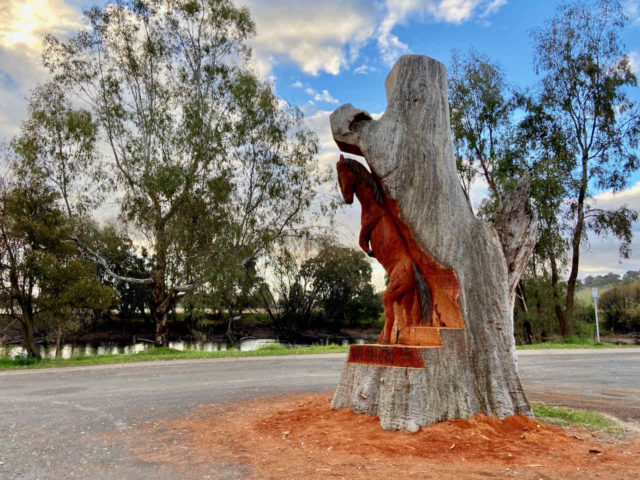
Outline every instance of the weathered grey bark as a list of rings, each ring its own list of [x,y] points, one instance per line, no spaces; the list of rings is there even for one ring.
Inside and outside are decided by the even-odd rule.
[[[415,431],[422,425],[453,418],[468,418],[477,413],[504,417],[516,414],[532,415],[518,376],[513,332],[512,309],[516,285],[532,252],[536,231],[536,218],[528,203],[528,186],[526,179],[513,194],[506,195],[493,225],[475,217],[458,179],[452,147],[445,68],[441,63],[424,56],[408,55],[400,58],[386,79],[387,110],[379,120],[373,120],[371,115],[348,104],[340,107],[331,115],[331,125],[334,138],[341,150],[365,157],[372,171],[380,180],[387,196],[398,202],[401,219],[410,229],[421,248],[440,263],[456,272],[461,289],[458,300],[466,327],[462,330],[441,330],[443,347],[422,349],[426,369],[404,368],[347,363],[332,403],[332,408],[349,408],[356,412],[378,415],[383,429]]]

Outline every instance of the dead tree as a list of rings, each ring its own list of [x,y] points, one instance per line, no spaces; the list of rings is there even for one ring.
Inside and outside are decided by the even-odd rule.
[[[503,417],[517,414],[532,415],[518,376],[512,318],[515,289],[535,245],[537,219],[529,203],[528,179],[524,178],[516,189],[502,198],[499,209],[491,223],[475,217],[457,175],[452,146],[447,94],[446,71],[442,64],[425,56],[407,55],[399,59],[385,81],[388,108],[380,119],[374,121],[371,115],[348,104],[341,106],[331,116],[331,126],[334,139],[342,151],[364,157],[385,197],[384,207],[406,245],[417,274],[407,280],[418,286],[423,277],[432,299],[431,312],[416,311],[417,287],[408,288],[405,297],[396,297],[384,314],[396,317],[396,335],[380,336],[384,345],[352,346],[332,403],[332,408],[349,408],[356,412],[377,415],[384,429],[415,431],[422,425],[454,418],[468,418],[478,413]],[[377,257],[372,239],[372,252]]]

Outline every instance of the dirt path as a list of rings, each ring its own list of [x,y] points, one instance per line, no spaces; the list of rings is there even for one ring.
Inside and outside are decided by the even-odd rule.
[[[162,422],[150,422],[138,428],[132,440],[134,458],[142,462],[169,464],[187,478],[324,479],[329,478],[406,479],[476,479],[499,478],[540,479],[637,479],[640,474],[640,438],[621,441],[602,435],[595,436],[585,430],[566,430],[523,417],[513,417],[500,421],[482,416],[466,421],[450,421],[426,427],[416,434],[383,431],[375,418],[344,411],[332,411],[329,407],[331,393],[286,396],[282,398],[258,400],[245,403],[202,405],[186,416]]]

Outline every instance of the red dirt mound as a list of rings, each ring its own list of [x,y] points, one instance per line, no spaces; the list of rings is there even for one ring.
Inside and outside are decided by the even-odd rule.
[[[640,440],[623,443],[607,438],[598,439],[585,429],[568,431],[520,416],[500,420],[479,415],[469,420],[448,421],[424,427],[417,434],[383,431],[375,417],[330,410],[330,394],[311,394],[234,404],[204,405],[185,417],[170,421],[149,423],[140,433],[144,436],[136,441],[135,455],[142,461],[166,462],[182,467],[197,479],[207,474],[216,479],[216,465],[223,463],[250,468],[249,478],[278,479],[364,478],[389,480],[393,478],[448,479],[510,478],[529,479],[640,479]]]

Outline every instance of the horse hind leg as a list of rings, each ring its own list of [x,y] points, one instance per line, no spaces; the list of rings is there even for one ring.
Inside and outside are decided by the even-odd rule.
[[[407,345],[410,344],[410,335],[412,320],[413,308],[416,296],[414,292],[407,292],[403,298],[394,304],[397,308],[395,315],[395,321],[397,333],[394,339],[395,343]]]
[[[382,344],[396,343],[397,338],[392,338],[392,332],[397,318],[394,304],[400,301],[413,286],[412,281],[412,277],[408,275],[408,270],[399,265],[396,269],[393,270],[390,276],[390,281],[383,295],[383,303],[385,315],[385,325],[377,343],[384,343]],[[403,325],[397,325],[396,328],[401,328]],[[409,317],[406,312],[404,318]],[[406,319],[403,323],[408,323]]]
[[[381,333],[378,339],[378,344],[391,344],[391,335],[394,324],[395,318],[394,306],[394,302],[389,300],[386,295],[386,290],[383,296],[383,305],[385,316],[385,322]]]

